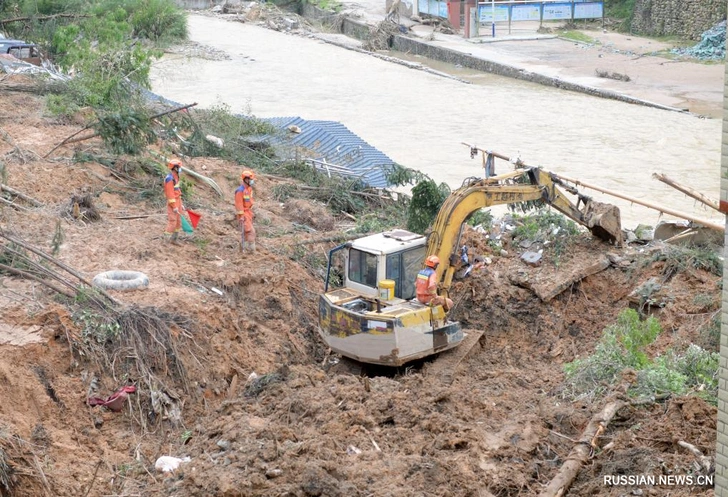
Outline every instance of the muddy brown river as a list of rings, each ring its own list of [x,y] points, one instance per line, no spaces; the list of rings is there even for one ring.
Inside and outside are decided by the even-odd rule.
[[[480,158],[471,160],[465,141],[579,180],[721,224],[723,216],[651,177],[657,171],[716,200],[719,196],[721,121],[609,100],[505,78],[449,68],[461,78],[473,80],[473,85],[412,69],[309,38],[273,31],[248,23],[231,22],[224,19],[193,14],[189,16],[190,40],[227,52],[231,59],[218,61],[168,54],[152,69],[152,85],[155,92],[180,103],[198,102],[199,108],[224,103],[234,112],[264,117],[285,116],[338,121],[398,163],[419,170],[456,189],[466,177],[482,174]],[[640,223],[655,225],[660,219],[676,219],[654,210],[585,188],[587,194],[620,207],[624,226],[631,229]],[[499,160],[496,173],[510,171],[508,163]],[[448,71],[447,65],[438,65],[439,70]]]

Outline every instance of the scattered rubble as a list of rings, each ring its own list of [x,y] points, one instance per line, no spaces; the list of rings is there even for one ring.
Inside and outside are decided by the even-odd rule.
[[[726,40],[726,21],[724,20],[714,26],[701,34],[701,41],[692,47],[688,48],[677,48],[670,50],[673,54],[692,57],[702,60],[721,60],[725,58]]]

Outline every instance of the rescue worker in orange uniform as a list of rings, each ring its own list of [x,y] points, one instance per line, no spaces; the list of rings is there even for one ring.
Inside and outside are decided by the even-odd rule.
[[[253,191],[252,187],[255,181],[253,172],[249,170],[244,170],[241,175],[241,186],[235,190],[235,204],[236,214],[241,230],[241,250],[246,251],[255,252],[256,248],[255,239],[256,241],[256,233],[253,224]]]
[[[452,307],[453,303],[451,299],[437,295],[437,279],[436,270],[440,262],[439,257],[432,255],[427,257],[424,268],[418,273],[415,284],[416,288],[416,294],[417,300],[421,303],[432,306],[443,305],[445,312],[449,311]]]
[[[174,244],[178,244],[177,238],[181,227],[181,216],[184,211],[181,197],[180,178],[179,177],[182,165],[181,161],[174,159],[170,159],[167,164],[170,171],[165,178],[164,183],[164,191],[167,202],[167,223],[164,235],[165,240]]]

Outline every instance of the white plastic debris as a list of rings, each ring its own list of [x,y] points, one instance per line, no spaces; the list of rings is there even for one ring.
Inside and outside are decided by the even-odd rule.
[[[224,148],[224,141],[220,138],[213,135],[206,135],[205,138],[207,141],[214,144],[220,148]]]
[[[248,381],[252,381],[256,380],[259,376],[254,370],[248,377]]]
[[[160,456],[155,463],[155,469],[160,472],[170,472],[174,471],[183,463],[190,462],[190,457],[179,458],[172,456]]]
[[[347,454],[350,455],[358,455],[362,453],[362,450],[352,445],[349,445],[347,448]]]
[[[217,294],[221,296],[223,295],[223,292],[220,290],[214,287],[211,287],[211,291],[212,291]]]

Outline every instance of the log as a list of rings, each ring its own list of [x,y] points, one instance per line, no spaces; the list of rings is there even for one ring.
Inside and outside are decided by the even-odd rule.
[[[72,268],[63,263],[57,259],[32,246],[31,245],[4,233],[0,229],[0,237],[4,238],[36,254],[63,269],[80,280],[84,284],[91,288],[96,288],[97,291],[115,305],[119,305],[119,301],[113,297],[104,290],[93,286],[92,283],[85,278],[79,273]]]
[[[680,440],[676,443],[680,446],[690,451],[697,458],[702,469],[703,469],[707,472],[710,472],[713,464],[712,459],[709,457],[704,456],[702,452],[694,445],[689,443],[682,440]]]
[[[41,21],[49,20],[59,18],[69,18],[73,19],[93,17],[91,15],[79,14],[68,14],[60,13],[58,14],[49,15],[41,16],[29,16],[17,17],[0,20],[0,25],[3,25],[16,22]]]
[[[33,205],[39,207],[44,205],[35,199],[4,184],[0,184],[0,190],[5,191],[20,198]]]
[[[678,184],[677,182],[660,173],[653,173],[652,177],[682,192],[691,197],[716,210],[720,212],[719,203],[703,194],[689,187]]]
[[[71,293],[63,289],[57,287],[46,280],[40,278],[34,275],[18,269],[5,265],[0,263],[0,269],[1,269],[26,279],[30,279],[39,283],[51,289],[56,292],[66,296],[72,299],[75,298],[75,294],[71,294]]]
[[[21,211],[29,211],[29,209],[25,208],[1,197],[0,198],[0,202]]]
[[[590,459],[593,449],[597,448],[597,440],[617,411],[626,404],[622,401],[613,401],[605,406],[603,410],[592,418],[579,439],[578,443],[571,450],[560,470],[544,490],[540,493],[538,497],[561,497],[565,495],[569,487],[577,476],[581,467]]]

